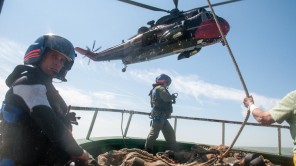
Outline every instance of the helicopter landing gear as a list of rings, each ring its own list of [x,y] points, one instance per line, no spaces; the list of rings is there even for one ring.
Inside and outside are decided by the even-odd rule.
[[[122,72],[125,72],[127,67],[126,64],[124,68],[122,68]]]

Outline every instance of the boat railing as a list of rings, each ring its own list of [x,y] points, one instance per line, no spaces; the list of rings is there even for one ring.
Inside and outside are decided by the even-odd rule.
[[[125,114],[123,113],[129,114],[129,117],[123,135],[125,138],[128,132],[131,121],[134,114],[143,115],[149,116],[150,113],[137,111],[129,110],[115,109],[103,108],[87,107],[73,106],[69,106],[68,110],[85,111],[94,111],[94,112],[90,126],[87,133],[86,139],[89,140],[97,117],[98,112],[115,112]],[[176,133],[177,127],[177,123],[178,119],[188,120],[203,121],[219,123],[221,123],[222,129],[222,145],[225,145],[225,124],[233,124],[240,125],[243,123],[239,121],[221,120],[217,119],[199,118],[195,117],[177,116],[172,115],[171,118],[174,119],[174,129]],[[277,133],[278,137],[277,136],[278,146],[278,155],[282,155],[282,148],[281,139],[282,141],[281,129],[290,129],[290,127],[288,126],[276,125],[272,125],[264,126],[257,123],[251,123],[247,122],[246,125],[249,126],[266,127],[273,128],[277,129]]]

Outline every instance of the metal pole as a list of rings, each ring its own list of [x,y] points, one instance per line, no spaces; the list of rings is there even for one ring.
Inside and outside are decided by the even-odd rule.
[[[129,127],[133,114],[131,111],[129,117],[127,124],[126,129],[125,127],[125,132],[123,136],[126,137]]]
[[[222,145],[225,145],[225,123],[223,121],[222,126]]]
[[[88,132],[86,139],[89,140],[93,127],[98,113],[98,111],[96,110],[92,119],[92,121],[89,129]]]
[[[278,127],[278,154],[281,155],[281,129],[282,128]]]
[[[176,136],[177,123],[177,118],[175,116],[174,121],[174,128],[175,134]]]

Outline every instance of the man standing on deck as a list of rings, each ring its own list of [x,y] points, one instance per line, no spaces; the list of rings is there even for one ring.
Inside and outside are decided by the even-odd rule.
[[[153,153],[153,149],[154,143],[158,137],[161,130],[163,134],[165,139],[171,151],[176,149],[176,138],[175,133],[172,127],[167,119],[171,117],[170,116],[173,111],[172,104],[175,103],[175,98],[176,100],[177,95],[176,93],[171,95],[168,90],[168,88],[171,83],[171,79],[168,75],[164,74],[162,74],[156,78],[156,83],[152,84],[153,88],[150,92],[149,95],[151,99],[151,105],[152,109],[150,117],[152,119],[151,128],[145,143],[145,150],[149,152],[149,153]]]
[[[245,106],[246,107],[250,110],[252,114],[258,123],[264,125],[270,125],[276,122],[279,123],[283,123],[281,122],[286,121],[290,126],[290,131],[292,138],[294,141],[294,149],[293,147],[294,157],[293,156],[294,165],[296,166],[296,90],[294,90],[286,95],[285,97],[281,99],[277,105],[270,110],[268,111],[264,111],[258,107],[254,104],[254,101],[252,96],[248,97],[245,98],[243,102]]]
[[[64,165],[72,161],[79,161],[86,164],[89,159],[90,155],[77,144],[71,133],[71,121],[74,114],[69,114],[66,104],[55,88],[52,83],[53,77],[62,81],[66,81],[65,77],[67,73],[71,68],[74,62],[76,55],[72,43],[65,38],[55,35],[43,35],[36,40],[28,49],[24,57],[24,65],[18,65],[8,77],[5,82],[10,89],[7,92],[1,110],[1,120],[0,133],[1,135],[0,166],[15,166],[22,165],[27,166],[44,165]]]

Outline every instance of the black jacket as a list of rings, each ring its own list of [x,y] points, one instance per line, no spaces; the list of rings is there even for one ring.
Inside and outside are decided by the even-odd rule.
[[[70,156],[79,156],[83,153],[83,149],[78,145],[69,130],[70,124],[66,119],[67,109],[67,105],[52,84],[52,78],[50,78],[39,69],[37,68],[22,65],[18,65],[14,70],[7,78],[6,83],[10,88],[6,94],[4,103],[5,103],[4,113],[2,110],[2,116],[7,115],[12,115],[16,112],[20,112],[22,113],[17,115],[17,119],[13,122],[5,120],[5,116],[2,121],[3,125],[2,133],[2,146],[1,157],[11,159],[18,163],[25,165],[36,165],[41,163],[46,164],[63,163],[70,159]]]

